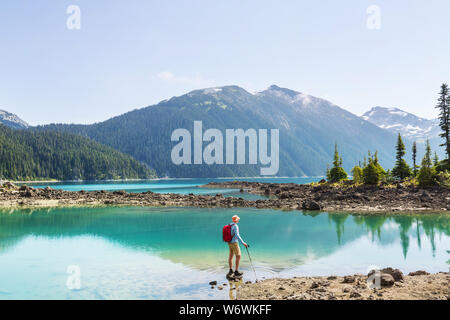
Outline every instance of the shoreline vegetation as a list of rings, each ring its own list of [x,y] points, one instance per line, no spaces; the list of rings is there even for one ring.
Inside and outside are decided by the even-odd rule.
[[[401,184],[376,186],[317,183],[301,185],[292,183],[271,183],[236,181],[225,181],[223,182],[211,182],[198,188],[212,188],[235,189],[252,194],[258,194],[266,197],[266,199],[254,200],[247,200],[240,197],[225,197],[221,194],[212,195],[178,194],[169,193],[165,194],[148,191],[140,193],[129,193],[123,190],[113,191],[72,191],[56,190],[49,187],[43,188],[33,188],[26,185],[17,186],[10,182],[6,182],[0,185],[0,208],[39,208],[89,206],[141,206],[158,207],[245,208],[316,211],[357,213],[362,214],[413,213],[437,213],[450,214],[450,189],[438,186],[430,187],[421,187]]]

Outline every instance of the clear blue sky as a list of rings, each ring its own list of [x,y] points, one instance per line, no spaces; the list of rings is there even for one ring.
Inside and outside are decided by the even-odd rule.
[[[0,108],[16,113],[26,121],[34,125],[54,122],[93,123],[198,88],[235,84],[252,91],[258,91],[275,84],[327,99],[346,109],[359,115],[374,106],[398,107],[426,118],[437,117],[434,108],[440,84],[450,80],[450,0],[371,0],[322,1],[205,0],[201,1],[149,0],[40,0],[36,1],[10,0],[0,2]],[[73,4],[81,8],[81,30],[70,30],[66,28],[67,7]],[[371,30],[366,27],[369,5],[378,5],[381,10],[381,30]]]

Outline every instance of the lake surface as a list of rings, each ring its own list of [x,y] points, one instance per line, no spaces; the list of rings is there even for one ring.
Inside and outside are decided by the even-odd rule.
[[[151,191],[159,193],[176,193],[187,194],[191,193],[198,194],[211,194],[222,193],[226,196],[237,196],[236,194],[240,190],[232,189],[214,189],[198,188],[199,186],[207,184],[210,182],[218,182],[233,181],[237,180],[253,182],[280,183],[293,183],[302,184],[320,181],[320,177],[302,177],[298,178],[238,178],[182,179],[169,179],[134,181],[126,181],[128,182],[119,181],[97,182],[99,181],[67,182],[39,183],[29,184],[28,185],[39,188],[43,188],[49,186],[55,189],[60,189],[70,191],[78,191],[83,190],[87,191],[104,190],[110,191],[119,190],[124,190],[128,192],[140,192]],[[252,195],[245,194],[244,198],[252,199]],[[258,195],[253,198],[260,198]]]
[[[236,213],[241,216],[240,229],[244,240],[251,244],[250,251],[259,278],[364,273],[373,265],[381,267],[392,266],[407,272],[423,269],[430,272],[449,271],[450,217],[442,215],[363,216],[342,214],[287,212],[272,210],[242,209],[156,208],[134,207],[105,207],[101,208],[67,208],[63,209],[0,211],[0,299],[218,299],[234,298],[234,293],[227,285],[224,290],[211,289],[208,283],[213,280],[226,283],[228,249],[221,239],[222,226]],[[244,281],[255,280],[246,251],[242,246]],[[80,289],[73,288],[73,270],[80,270]]]

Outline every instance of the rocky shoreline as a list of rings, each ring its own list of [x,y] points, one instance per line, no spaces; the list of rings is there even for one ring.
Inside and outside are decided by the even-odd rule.
[[[337,186],[325,184],[312,185],[308,184],[301,185],[292,183],[285,184],[233,181],[229,182],[213,182],[201,187],[208,188],[227,188],[238,189],[253,194],[258,194],[275,198],[270,201],[274,207],[304,210],[314,210],[370,213],[383,212],[441,212],[445,213],[450,211],[450,189],[439,187],[422,188],[418,187],[406,186],[400,183],[394,186],[351,186]],[[262,201],[256,201],[263,205]]]
[[[149,191],[140,193],[130,193],[123,191],[72,191],[56,190],[49,187],[43,188],[34,188],[24,185],[19,187],[7,182],[0,186],[0,208],[28,208],[51,207],[86,206],[103,206],[107,205],[122,206],[178,207],[221,208],[250,208],[288,210],[318,210],[332,212],[354,212],[370,214],[383,213],[426,212],[435,212],[450,213],[450,190],[442,188],[428,188],[404,187],[400,185],[394,188],[390,187],[337,187],[325,185],[270,184],[266,183],[236,181],[232,182],[210,183],[200,187],[205,188],[226,188],[239,189],[243,192],[267,196],[267,199],[255,200],[248,200],[238,197],[225,197],[221,194],[211,195],[204,195],[162,194]]]
[[[255,283],[247,283],[236,292],[236,298],[242,300],[450,300],[450,273],[446,272],[430,274],[424,271],[419,271],[404,275],[399,269],[385,268],[376,276],[372,273],[365,275],[359,274],[341,277],[337,276],[319,277],[297,277],[286,279],[277,278],[265,280]]]

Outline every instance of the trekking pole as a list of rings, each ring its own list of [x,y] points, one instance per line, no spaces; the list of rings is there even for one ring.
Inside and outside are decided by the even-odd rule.
[[[253,263],[248,249],[248,245],[246,248],[250,262],[255,275],[256,282],[258,282],[258,281],[255,269],[254,268]]]

